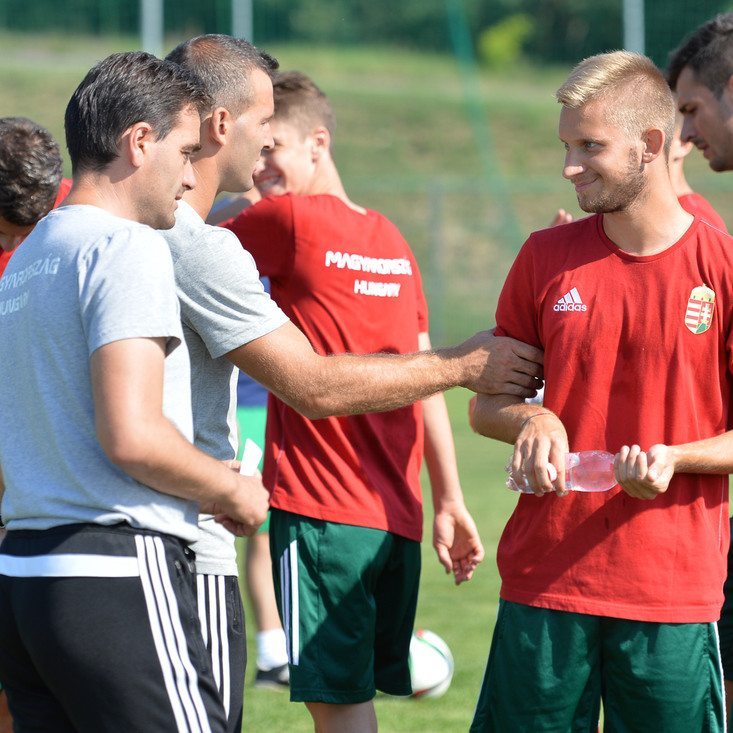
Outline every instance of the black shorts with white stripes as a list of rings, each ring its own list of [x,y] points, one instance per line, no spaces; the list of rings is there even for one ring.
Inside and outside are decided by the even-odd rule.
[[[128,526],[72,525],[40,531],[10,531],[0,547],[0,672],[17,731],[53,731],[57,733],[128,733],[133,730],[148,733],[225,733],[225,714],[201,635],[196,606],[193,555],[180,540],[155,532],[133,529]]]

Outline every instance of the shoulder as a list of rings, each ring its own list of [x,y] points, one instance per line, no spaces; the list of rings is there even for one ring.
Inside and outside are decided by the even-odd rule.
[[[207,224],[194,212],[183,208],[176,216],[176,222],[173,228],[160,232],[170,248],[175,263],[194,263],[219,259],[233,255],[243,249],[237,238],[230,230]]]
[[[295,207],[295,201],[299,202],[307,198],[315,198],[301,196],[297,197],[289,193],[279,195],[273,195],[267,196],[244,210],[239,216],[246,218],[279,217],[291,214]]]
[[[694,234],[694,236],[698,243],[708,249],[712,249],[718,252],[727,259],[733,258],[733,236],[726,231],[705,220],[700,218],[696,223],[697,225]]]
[[[143,224],[102,212],[90,215],[89,229],[76,229],[86,243],[82,254],[87,260],[95,258],[99,252],[108,255],[117,253],[126,260],[141,262],[153,260],[170,262],[171,257],[164,239],[159,232]],[[84,226],[84,216],[75,211],[65,215],[65,207],[52,212],[49,216],[57,214],[61,228]]]

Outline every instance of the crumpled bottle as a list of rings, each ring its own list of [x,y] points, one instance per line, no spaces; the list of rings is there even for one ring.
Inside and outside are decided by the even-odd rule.
[[[565,467],[565,481],[566,489],[581,492],[602,492],[610,489],[617,484],[613,466],[614,455],[606,451],[591,450],[566,454]],[[523,493],[533,493],[525,476],[511,473],[511,458],[506,467],[507,475],[506,486],[511,490]],[[551,463],[548,469],[549,479],[553,482],[557,476],[555,468]]]

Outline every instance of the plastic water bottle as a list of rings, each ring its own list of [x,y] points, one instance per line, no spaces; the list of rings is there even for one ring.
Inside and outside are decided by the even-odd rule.
[[[610,452],[594,450],[566,454],[565,465],[565,483],[566,489],[580,492],[602,492],[611,489],[616,483],[613,465],[614,456]],[[508,475],[505,485],[511,490],[523,493],[533,493],[528,484],[526,477],[513,474],[511,470],[511,458],[506,468]],[[558,477],[554,466],[550,464],[548,471],[549,477],[552,482]]]

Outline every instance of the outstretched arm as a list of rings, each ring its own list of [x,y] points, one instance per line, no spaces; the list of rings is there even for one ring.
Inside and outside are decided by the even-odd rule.
[[[423,401],[425,440],[425,459],[430,479],[434,512],[433,531],[433,546],[446,573],[453,573],[456,584],[470,580],[476,567],[484,559],[484,550],[475,524],[465,505],[458,473],[453,436],[445,400],[442,394],[436,394]],[[419,345],[422,350],[429,350],[431,346],[428,333],[420,333]]]
[[[507,395],[478,395],[469,405],[469,419],[472,429],[477,433],[514,445],[511,467],[514,475],[526,478],[529,486],[537,496],[554,490],[560,495],[565,495],[565,457],[569,449],[566,431],[560,419],[552,412],[543,406],[527,404],[518,398]],[[552,482],[549,477],[549,463],[556,468],[557,478]]]
[[[638,445],[623,446],[615,458],[616,478],[623,489],[631,496],[642,499],[653,499],[666,491],[674,473],[733,474],[733,430],[720,435],[699,441],[673,446],[661,444],[654,445],[646,452],[642,451]]]
[[[345,354],[323,356],[316,354],[305,336],[290,322],[226,354],[232,362],[292,407],[312,420],[333,415],[357,414],[395,409],[456,386],[463,386],[477,392],[502,393],[531,396],[542,373],[542,351],[518,341],[483,332],[456,347],[404,355],[386,354],[359,355]]]

